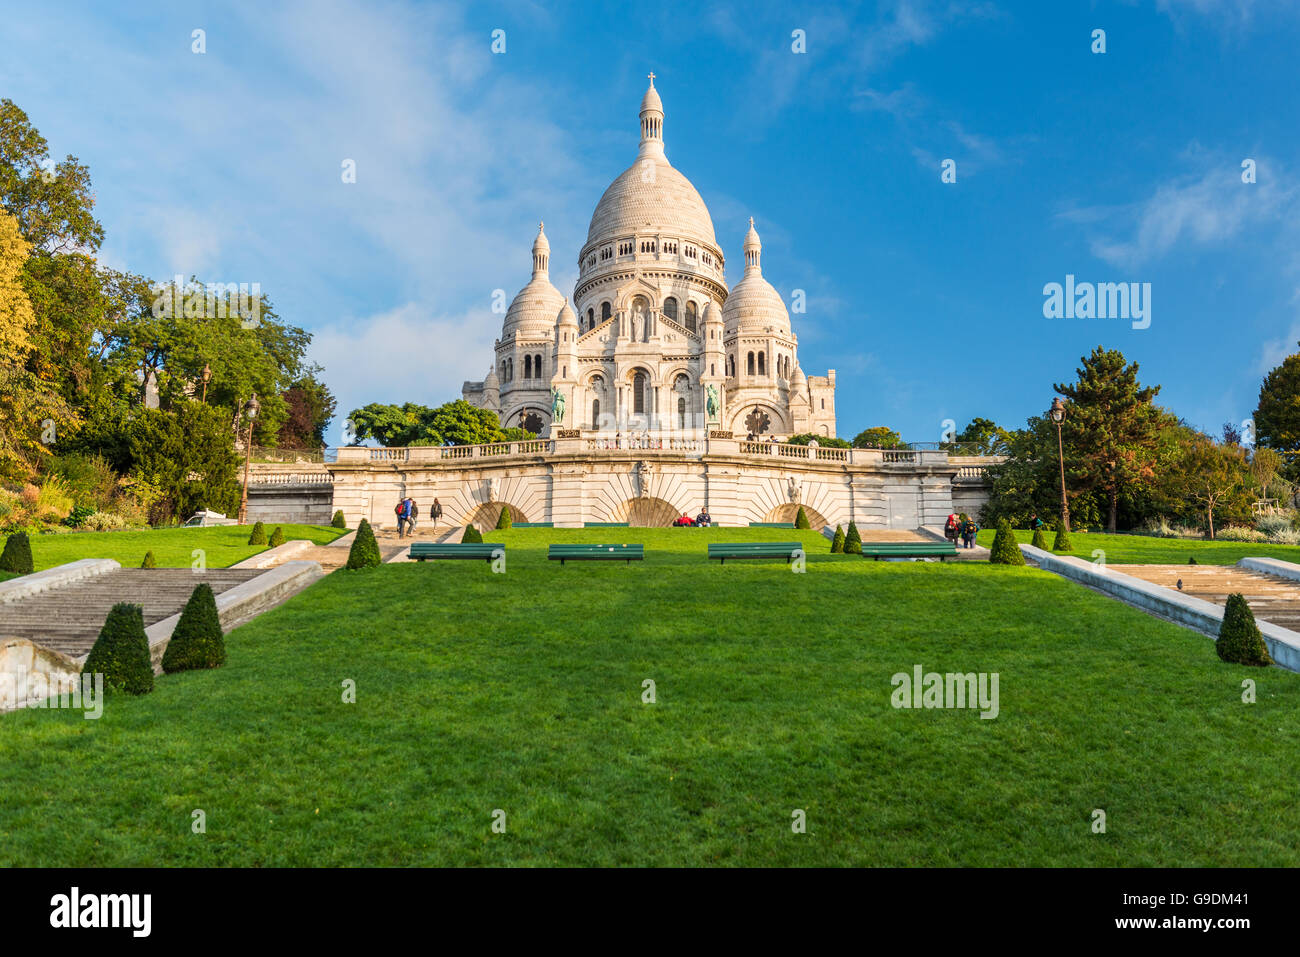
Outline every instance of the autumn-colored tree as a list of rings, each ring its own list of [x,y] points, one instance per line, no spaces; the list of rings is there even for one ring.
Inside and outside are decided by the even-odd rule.
[[[1090,355],[1082,358],[1075,383],[1054,385],[1055,390],[1069,401],[1063,432],[1068,436],[1067,485],[1097,491],[1108,511],[1107,528],[1115,532],[1120,498],[1125,491],[1150,481],[1155,475],[1153,466],[1161,413],[1152,402],[1160,387],[1143,387],[1137,379],[1138,363],[1128,363],[1121,352],[1096,347]]]
[[[1240,501],[1254,484],[1254,479],[1247,464],[1244,451],[1240,446],[1215,444],[1209,437],[1201,436],[1191,444],[1184,457],[1181,470],[1182,480],[1185,484],[1187,499],[1199,505],[1205,517],[1208,534],[1212,540],[1215,536],[1215,510],[1229,504],[1241,505]]]

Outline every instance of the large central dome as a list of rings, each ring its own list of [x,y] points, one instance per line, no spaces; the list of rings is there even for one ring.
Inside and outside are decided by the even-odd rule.
[[[641,146],[636,162],[615,179],[599,201],[591,219],[587,243],[650,231],[662,232],[717,247],[711,216],[701,196],[687,178],[670,165],[663,152],[663,107],[652,82],[641,104]]]

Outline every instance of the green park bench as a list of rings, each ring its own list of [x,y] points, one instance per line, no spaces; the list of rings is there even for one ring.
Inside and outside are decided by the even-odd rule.
[[[750,522],[748,527],[795,529],[794,523],[772,522]]]
[[[515,529],[528,528],[554,528],[554,522],[514,522],[511,527]]]
[[[913,558],[938,557],[941,561],[957,556],[957,548],[950,542],[883,542],[881,543],[862,543],[862,554],[864,558],[871,557],[878,561],[884,558]]]
[[[723,565],[727,559],[749,559],[782,558],[788,563],[793,560],[795,554],[804,548],[801,542],[742,542],[740,543],[712,543],[707,546],[707,555],[710,560],[718,559]]]
[[[629,527],[629,523],[625,522],[583,522],[583,528],[604,528]]]
[[[504,545],[496,543],[436,543],[421,542],[410,545],[409,557],[413,560],[422,562],[426,560],[481,560],[490,561],[495,557],[504,556]]]
[[[558,560],[563,565],[567,560],[582,561],[613,561],[622,560],[628,562],[644,560],[644,546],[640,544],[551,544],[548,549],[548,560]]]

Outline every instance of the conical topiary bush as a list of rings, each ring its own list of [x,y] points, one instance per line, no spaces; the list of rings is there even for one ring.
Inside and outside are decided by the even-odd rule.
[[[1069,532],[1067,531],[1063,522],[1058,522],[1056,526],[1056,533],[1052,548],[1056,552],[1069,552],[1073,550]]]
[[[1036,548],[1046,551],[1048,547],[1045,536],[1040,526],[1034,529],[1031,545]]]
[[[845,546],[845,535],[841,526],[837,525],[835,533],[832,541],[831,548],[831,553],[843,553]]]
[[[1254,666],[1265,666],[1274,664],[1254,617],[1243,595],[1238,593],[1229,595],[1215,650],[1224,662]]]
[[[226,661],[226,649],[214,593],[210,585],[203,583],[195,588],[183,611],[163,656],[162,667],[166,673],[221,667]]]
[[[154,569],[157,567],[155,557],[153,552],[149,549],[146,553],[140,567],[143,569]]]
[[[119,603],[111,609],[96,641],[83,666],[82,673],[87,675],[102,674],[105,688],[137,695],[151,692],[154,687],[154,677],[141,606],[128,603]]]
[[[362,519],[359,525],[350,549],[346,569],[357,569],[381,565],[381,555],[372,529],[367,519]]]
[[[471,522],[466,528],[462,538],[462,543],[482,543],[483,539],[481,534],[476,527]]]
[[[801,505],[798,509],[794,525],[796,529],[810,529],[811,525],[804,509]]]
[[[247,544],[256,546],[261,545],[266,545],[268,540],[266,534],[263,522],[257,521],[254,526]]]
[[[9,536],[5,543],[3,551],[0,555],[0,571],[6,572],[17,575],[27,575],[35,572],[29,538],[26,532],[15,532]]]
[[[844,553],[849,554],[862,554],[862,549],[861,537],[855,522],[850,522],[843,549]]]
[[[342,510],[337,510],[334,514],[332,521],[332,527],[339,529],[347,529],[346,520]]]
[[[497,530],[506,530],[512,528],[512,517],[509,505],[503,505],[495,527]]]
[[[285,544],[285,537],[282,528],[277,526],[274,530],[269,539],[267,544],[272,548]]]
[[[1025,559],[1017,544],[1014,533],[1007,519],[1002,519],[998,523],[994,541],[991,548],[989,560],[991,564],[1026,565]]]

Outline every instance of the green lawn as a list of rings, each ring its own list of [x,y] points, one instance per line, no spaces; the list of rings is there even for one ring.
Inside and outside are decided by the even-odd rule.
[[[252,526],[217,526],[212,527],[149,529],[106,532],[75,532],[32,535],[31,542],[34,564],[37,571],[88,557],[115,559],[125,567],[139,567],[147,551],[153,550],[157,567],[190,567],[194,560],[193,551],[200,548],[205,552],[207,567],[228,567],[265,550],[265,546],[247,545]],[[346,532],[329,526],[282,524],[285,540],[308,539],[318,544],[328,544]],[[268,538],[276,525],[265,525]]]
[[[1300,547],[1283,545],[1167,538],[1127,534],[1071,533],[1072,555],[1091,561],[1098,556],[1093,555],[1094,550],[1104,550],[1106,562],[1113,564],[1187,564],[1189,558],[1194,556],[1199,564],[1233,565],[1242,557],[1266,557],[1300,563]],[[983,529],[978,533],[977,543],[990,547],[996,533],[994,529]],[[1017,542],[1030,543],[1032,531],[1015,530]],[[1054,542],[1055,531],[1044,530],[1049,550]]]
[[[0,865],[1174,865],[1300,865],[1300,805],[1295,796],[1294,742],[1300,733],[1300,674],[1224,665],[1207,639],[1038,570],[977,564],[873,562],[828,554],[824,538],[787,530],[534,530],[489,533],[508,547],[505,575],[480,562],[405,564],[333,574],[285,605],[230,634],[228,664],[218,671],[162,677],[148,698],[111,700],[98,722],[53,710],[0,715]],[[970,710],[895,710],[890,677],[920,664],[926,671],[999,673],[1000,715],[989,721]],[[705,541],[797,538],[811,550],[805,575],[778,562],[708,563]],[[644,542],[644,564],[547,563],[543,546],[550,541]],[[1240,702],[1244,677],[1258,682],[1258,704]],[[792,810],[807,811],[808,833],[791,833]],[[1107,812],[1107,834],[1090,832],[1094,808]],[[192,810],[206,812],[207,834],[191,834]],[[643,680],[656,681],[657,704],[642,704]],[[346,680],[356,681],[357,704],[340,700]],[[495,809],[506,812],[506,833],[490,830]]]

